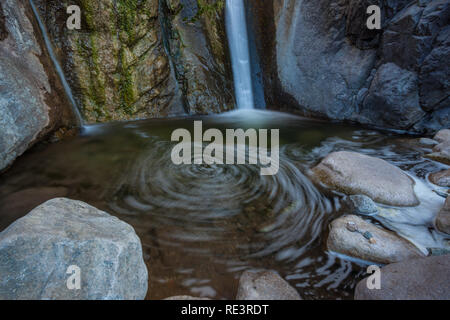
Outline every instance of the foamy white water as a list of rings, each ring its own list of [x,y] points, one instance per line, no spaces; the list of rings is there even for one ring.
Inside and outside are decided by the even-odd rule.
[[[251,75],[249,47],[248,40],[247,27],[245,13],[244,0],[226,0],[226,26],[229,45],[230,49],[235,91],[238,109],[254,109],[254,100]]]

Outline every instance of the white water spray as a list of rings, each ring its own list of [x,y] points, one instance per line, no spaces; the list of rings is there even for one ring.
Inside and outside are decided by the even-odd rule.
[[[35,16],[37,22],[41,31],[47,50],[57,73],[63,86],[68,99],[72,106],[72,109],[76,118],[77,124],[81,126],[83,125],[83,119],[74,99],[71,89],[66,79],[63,71],[59,63],[59,62],[54,53],[53,47],[44,24],[34,3],[33,0],[29,0],[30,5]]]
[[[244,0],[226,0],[226,26],[230,50],[234,81],[235,92],[238,109],[254,109],[254,100],[251,75],[249,47],[244,2]]]

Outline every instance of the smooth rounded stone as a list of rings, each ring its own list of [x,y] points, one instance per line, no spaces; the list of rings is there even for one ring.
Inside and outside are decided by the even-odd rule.
[[[432,160],[443,163],[447,165],[450,165],[450,148],[448,148],[439,152],[435,152],[428,154],[424,155],[424,157],[425,157]]]
[[[342,151],[329,154],[317,166],[312,169],[312,178],[317,181],[321,182],[329,187],[346,194],[362,194],[367,196],[379,203],[396,206],[416,206],[420,203],[414,191],[414,181],[400,169],[389,163],[384,160],[354,152]]]
[[[367,289],[367,278],[360,281],[356,287],[355,292],[355,300],[450,300],[450,255],[441,255],[422,258],[416,258],[397,263],[389,264],[381,269],[381,289]]]
[[[182,295],[178,296],[174,296],[163,299],[164,300],[212,300],[208,298],[204,298],[189,296],[185,295]]]
[[[354,215],[347,215],[334,220],[330,225],[330,230],[327,242],[328,250],[356,258],[371,262],[385,264],[422,256],[424,255],[410,242],[398,236],[394,233],[381,228],[365,221],[359,217]],[[368,231],[375,241],[371,241],[362,234]],[[348,225],[355,225],[357,232],[350,231]]]
[[[436,219],[435,223],[438,230],[447,234],[450,234],[450,197],[447,197],[443,207],[439,212],[436,218]]]
[[[146,295],[148,283],[148,273],[143,259],[141,243],[133,228],[124,222],[83,202],[62,198],[54,198],[37,207],[24,217],[16,221],[0,234],[0,299],[30,299],[34,300],[45,299],[83,300],[88,299],[143,299]],[[79,267],[80,289],[69,289],[77,275],[73,270],[68,274],[69,266]]]
[[[299,293],[282,278],[274,272],[270,271],[263,271],[257,272],[245,271],[241,276],[236,300],[301,300]]]
[[[441,143],[445,141],[450,141],[450,129],[443,129],[439,131],[435,134],[435,135],[433,139]]]
[[[430,183],[431,182],[436,185],[443,187],[450,187],[450,169],[446,169],[448,170],[445,170],[433,173],[432,172],[429,176]]]
[[[419,144],[426,147],[432,147],[440,143],[435,140],[428,138],[420,138],[419,140]]]
[[[378,207],[372,199],[364,195],[352,195],[348,197],[346,202],[349,206],[352,213],[364,215],[374,215],[378,213],[379,211]]]

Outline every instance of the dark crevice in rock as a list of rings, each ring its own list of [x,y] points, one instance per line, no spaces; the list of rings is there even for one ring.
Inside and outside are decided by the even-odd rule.
[[[5,20],[6,18],[3,12],[2,4],[0,2],[0,41],[1,41],[5,40],[8,36],[8,32],[5,25]]]

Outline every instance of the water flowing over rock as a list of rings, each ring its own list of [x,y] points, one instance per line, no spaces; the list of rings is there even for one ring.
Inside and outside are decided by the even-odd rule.
[[[400,169],[383,160],[353,152],[342,151],[332,153],[323,159],[317,166],[312,169],[312,177],[316,180],[334,189],[347,194],[362,194],[368,196],[377,202],[389,205],[402,206],[415,206],[420,203],[414,192],[414,181]]]
[[[275,273],[270,271],[265,271],[257,272],[245,271],[240,278],[238,291],[236,299],[239,300],[301,300],[301,298],[297,291],[292,287],[283,279]]]
[[[357,286],[355,292],[355,300],[450,300],[450,255],[446,255],[412,259],[387,265],[381,269],[381,289],[367,289],[367,278],[360,281]]]
[[[8,166],[30,146],[52,132],[64,126],[71,126],[75,121],[62,87],[57,76],[53,71],[51,62],[43,44],[39,30],[35,23],[29,18],[33,16],[27,1],[5,0],[0,3],[0,171]]]
[[[375,1],[361,0],[273,0],[253,12],[259,20],[258,28],[269,31],[257,36],[263,69],[270,74],[264,82],[267,103],[273,108],[291,110],[302,114],[341,120],[349,120],[386,127],[429,133],[447,127],[450,122],[449,52],[450,22],[450,3],[446,0],[419,1],[399,0],[392,1],[380,0]],[[366,25],[367,17],[366,10],[369,5],[377,5],[381,8],[382,22],[381,30],[369,30]]]
[[[228,61],[221,0],[209,0],[197,3],[191,0],[164,0],[126,1],[102,0],[96,1],[38,0],[39,6],[71,87],[85,119],[88,123],[181,115],[186,114],[203,114],[221,112],[234,107],[231,73]],[[80,5],[82,16],[82,30],[67,30],[66,25],[66,7],[73,4]]]
[[[143,260],[141,244],[132,227],[116,218],[85,203],[64,198],[57,198],[48,201],[34,209],[29,214],[15,222],[0,234],[0,299],[142,299],[146,296],[148,281],[147,270]],[[70,275],[67,270],[71,266],[79,267],[80,277],[80,290],[70,290],[67,285]]]
[[[365,221],[357,216],[351,215],[347,215],[333,221],[330,226],[330,231],[327,242],[327,246],[329,250],[359,259],[382,264],[396,262],[412,258],[423,256],[421,252],[408,241],[398,236],[394,233],[381,228]],[[374,242],[363,235],[368,231],[372,239],[373,236]],[[354,225],[355,231],[348,230],[348,223]]]
[[[439,212],[436,218],[435,222],[438,229],[439,230],[447,234],[450,234],[450,197],[447,197],[447,198],[443,207]]]

